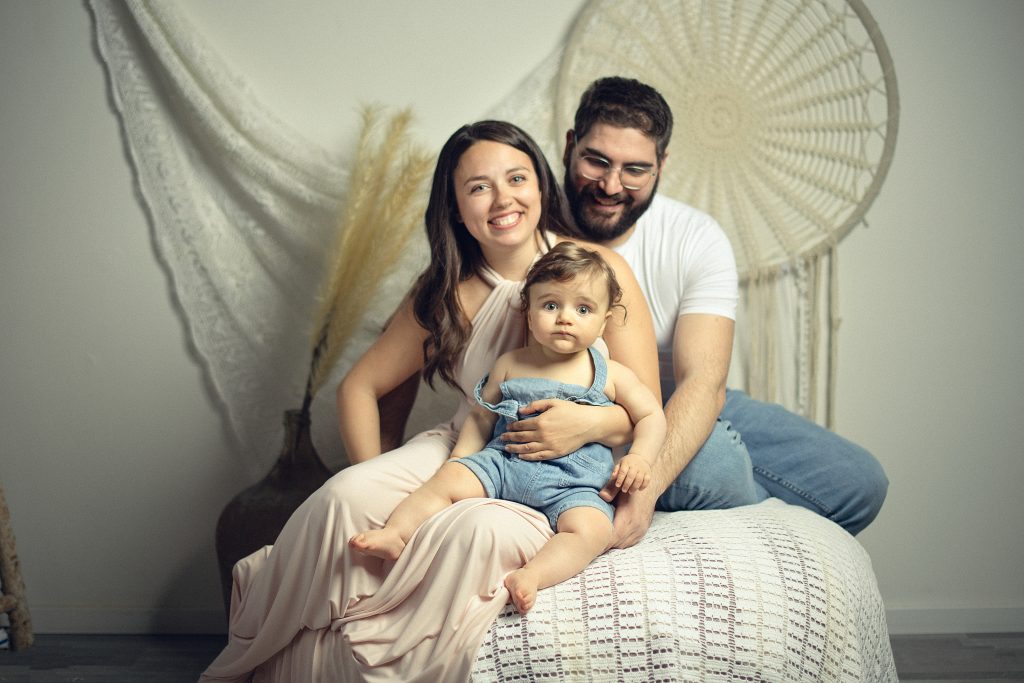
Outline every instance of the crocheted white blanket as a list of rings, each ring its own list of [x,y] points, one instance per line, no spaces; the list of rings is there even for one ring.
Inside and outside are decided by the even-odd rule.
[[[852,536],[831,522],[807,510],[772,499],[759,505],[730,510],[656,514],[651,529],[640,545],[602,555],[577,577],[540,593],[536,607],[523,619],[509,605],[492,625],[477,655],[473,681],[826,681],[897,681],[882,603],[868,555]]]

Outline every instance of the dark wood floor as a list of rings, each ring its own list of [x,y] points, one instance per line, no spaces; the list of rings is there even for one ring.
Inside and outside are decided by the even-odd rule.
[[[1024,681],[1024,632],[991,634],[896,636],[891,637],[895,661],[901,681]]]
[[[224,645],[224,638],[220,636],[77,635],[37,635],[33,646],[25,650],[0,652],[0,682],[35,683],[159,683],[196,682],[200,673],[213,659]]]
[[[160,683],[195,682],[199,674],[221,649],[224,640],[219,636],[112,636],[90,635],[37,635],[34,647],[20,652],[0,651],[0,682],[37,683]],[[895,636],[891,638],[898,671],[901,681],[972,681],[1024,681],[1024,633],[926,636]]]

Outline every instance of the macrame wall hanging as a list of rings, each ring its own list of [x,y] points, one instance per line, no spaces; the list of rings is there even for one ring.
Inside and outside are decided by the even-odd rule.
[[[815,418],[819,383],[825,386],[826,423],[833,420],[838,309],[836,244],[857,225],[878,193],[892,159],[898,123],[898,95],[891,57],[875,21],[860,0],[650,0],[638,4],[596,0],[587,4],[572,31],[559,69],[555,121],[557,135],[570,128],[580,93],[598,76],[613,74],[636,77],[658,88],[673,109],[676,125],[659,191],[709,212],[731,237],[742,285],[740,334],[736,348],[743,377],[730,376],[730,384],[742,383],[756,398],[789,403],[790,408]],[[783,368],[783,352],[796,357],[796,393],[784,391]],[[784,350],[778,342],[795,334],[797,348]],[[824,336],[826,369],[820,368],[819,347]],[[795,289],[795,315],[782,315],[794,303],[786,288]]]

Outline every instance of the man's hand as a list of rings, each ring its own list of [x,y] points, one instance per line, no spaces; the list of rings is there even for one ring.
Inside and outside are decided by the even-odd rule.
[[[641,540],[650,526],[652,519],[657,498],[656,487],[648,486],[645,490],[630,494],[620,494],[617,498],[616,511],[614,517],[614,536],[608,548],[625,548],[633,546]],[[609,491],[617,491],[612,481],[601,492],[601,497],[606,499]]]
[[[590,424],[591,407],[560,399],[542,399],[530,403],[520,410],[520,415],[536,415],[510,423],[506,432],[500,435],[508,452],[518,454],[522,460],[535,461],[554,459],[577,450],[587,443],[587,434]]]

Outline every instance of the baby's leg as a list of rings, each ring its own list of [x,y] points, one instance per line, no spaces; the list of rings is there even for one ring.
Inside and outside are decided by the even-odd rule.
[[[533,607],[538,590],[557,584],[576,575],[605,550],[613,537],[613,524],[602,511],[592,507],[581,506],[569,509],[560,515],[557,521],[558,532],[541,549],[536,556],[521,568],[512,572],[506,577],[505,584],[518,611],[523,615]]]
[[[355,550],[387,560],[394,560],[398,558],[409,539],[420,525],[429,517],[455,502],[469,498],[486,496],[483,485],[473,472],[465,466],[449,461],[441,467],[429,480],[403,500],[395,509],[382,529],[365,531],[351,538],[349,543]]]

